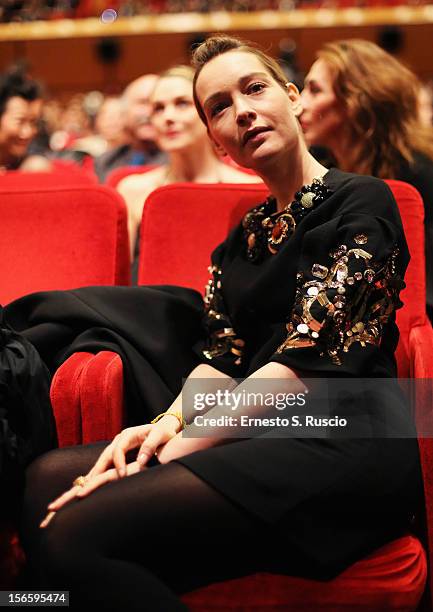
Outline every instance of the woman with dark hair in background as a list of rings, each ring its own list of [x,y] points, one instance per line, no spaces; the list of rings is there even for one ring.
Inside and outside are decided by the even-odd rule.
[[[195,51],[194,97],[197,109],[214,142],[242,166],[256,171],[273,195],[249,212],[212,255],[211,278],[204,306],[198,292],[178,287],[91,288],[29,296],[12,304],[7,312],[16,322],[34,302],[55,300],[64,323],[80,311],[61,306],[72,295],[86,305],[86,330],[92,326],[93,313],[98,309],[106,325],[126,328],[136,318],[132,361],[143,355],[143,374],[148,393],[135,408],[143,424],[125,429],[110,442],[53,451],[37,459],[29,468],[21,533],[34,586],[70,588],[72,607],[173,612],[186,609],[178,595],[209,583],[264,571],[328,580],[380,546],[407,533],[420,500],[421,486],[416,435],[397,386],[394,355],[399,333],[394,321],[408,255],[398,210],[389,188],[380,180],[327,169],[309,154],[298,119],[302,109],[299,93],[269,56],[241,40],[222,35],[211,37]],[[321,414],[352,416],[361,427],[324,439],[319,430],[301,435],[273,424],[245,433],[240,422],[226,422],[234,413],[229,401],[199,412],[209,419],[223,418],[223,423],[198,436],[193,403],[180,393],[185,374],[196,392],[230,391],[229,397],[248,397],[249,392],[303,394],[314,378],[351,379],[351,401],[335,399],[327,406],[316,396]],[[258,394],[241,408],[244,416],[261,420],[270,410]],[[352,385],[354,378],[376,379],[382,383],[369,389],[367,396]],[[44,336],[44,308],[36,307],[34,323]],[[306,414],[299,405],[286,408],[285,416]]]
[[[303,107],[301,122],[306,140],[309,145],[323,146],[330,150],[339,168],[345,171],[404,181],[415,186],[423,198],[425,213],[425,239],[428,315],[433,321],[433,130],[426,126],[421,117],[419,106],[421,84],[413,73],[396,59],[372,42],[354,39],[328,43],[318,52],[316,60],[305,79],[305,86],[301,95]]]
[[[49,169],[51,165],[44,157],[32,155],[31,159],[27,157],[29,146],[37,134],[43,104],[41,87],[37,82],[29,78],[20,69],[14,69],[0,75],[0,171],[15,170]]]

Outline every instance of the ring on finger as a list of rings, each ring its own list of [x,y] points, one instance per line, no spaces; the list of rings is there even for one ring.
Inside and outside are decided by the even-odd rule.
[[[83,487],[85,486],[87,482],[85,476],[81,475],[80,474],[73,482],[73,486]]]

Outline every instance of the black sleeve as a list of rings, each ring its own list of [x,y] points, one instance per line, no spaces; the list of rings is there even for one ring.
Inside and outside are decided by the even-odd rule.
[[[307,232],[304,237],[297,275],[297,289],[294,303],[285,323],[284,338],[268,361],[279,362],[295,370],[319,372],[336,372],[353,376],[363,376],[368,369],[369,360],[374,360],[380,348],[385,328],[389,320],[393,321],[395,309],[400,308],[399,292],[404,286],[403,277],[408,261],[407,250],[401,227],[381,217],[351,212],[339,216]]]

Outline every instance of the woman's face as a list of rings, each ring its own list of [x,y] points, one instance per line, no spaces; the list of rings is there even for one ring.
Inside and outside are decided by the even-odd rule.
[[[312,66],[305,79],[305,85],[301,95],[303,110],[300,121],[308,145],[318,145],[327,147],[332,150],[346,119],[344,112],[333,90],[333,79],[329,68],[324,60],[318,59]]]
[[[161,149],[168,152],[186,148],[207,137],[205,128],[198,115],[193,101],[192,90],[192,83],[184,77],[170,76],[160,78],[151,97],[152,111],[152,123],[156,131],[156,140]]]
[[[229,156],[242,166],[260,170],[260,166],[279,156],[282,151],[290,151],[298,144],[301,131],[295,115],[301,111],[299,94],[295,86],[291,84],[285,89],[273,79],[258,57],[251,53],[240,51],[230,51],[215,57],[204,66],[197,80],[196,89],[198,97],[207,119],[210,136]]]

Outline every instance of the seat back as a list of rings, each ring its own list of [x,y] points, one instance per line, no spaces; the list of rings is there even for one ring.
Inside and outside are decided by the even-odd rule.
[[[424,235],[424,207],[422,197],[412,185],[397,180],[386,180],[397,202],[402,220],[411,258],[405,277],[406,287],[400,295],[404,305],[397,313],[397,322],[400,333],[400,339],[396,354],[400,378],[415,378],[413,387],[409,390],[414,417],[417,428],[424,487],[426,515],[426,522],[423,535],[424,544],[428,552],[429,576],[428,580],[429,588],[426,592],[421,610],[433,610],[433,481],[431,476],[433,472],[433,439],[430,434],[432,421],[431,414],[433,398],[432,382],[433,378],[432,356],[433,352],[433,333],[426,312],[426,289]]]
[[[98,185],[96,176],[71,164],[70,166],[66,166],[49,172],[32,172],[10,171],[0,175],[0,189],[15,189],[20,190],[24,188],[28,189],[32,188],[36,190],[49,187]]]
[[[424,207],[422,197],[413,186],[401,181],[393,180],[385,180],[393,193],[399,209],[411,258],[405,276],[406,287],[401,293],[401,299],[405,306],[397,311],[397,323],[400,334],[400,339],[396,354],[397,360],[399,377],[408,378],[410,374],[409,352],[408,347],[410,330],[413,326],[422,325],[426,322],[426,286],[424,240]]]
[[[5,304],[30,292],[95,285],[129,284],[130,280],[128,238],[126,219],[126,210],[123,200],[111,189],[102,186],[70,187],[48,187],[37,190],[28,186],[21,189],[3,188],[0,183],[1,236],[0,241],[0,303]]]
[[[109,173],[106,179],[105,184],[110,187],[116,189],[121,180],[130,175],[135,174],[142,174],[152,170],[159,166],[155,165],[136,165],[134,166],[123,166],[116,168]]]
[[[224,240],[228,232],[240,219],[246,211],[264,200],[270,191],[262,184],[193,184],[183,183],[164,186],[151,193],[147,199],[144,208],[140,234],[140,257],[138,275],[138,284],[176,284],[196,289],[203,293],[209,277],[210,254],[217,245]]]

